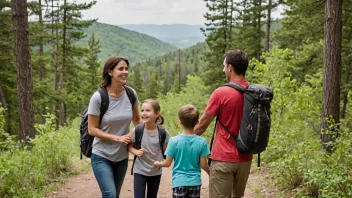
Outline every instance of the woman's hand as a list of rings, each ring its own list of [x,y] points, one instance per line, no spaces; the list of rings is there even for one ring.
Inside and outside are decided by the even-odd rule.
[[[128,134],[121,136],[118,137],[117,141],[121,143],[128,144],[132,141],[131,136]]]

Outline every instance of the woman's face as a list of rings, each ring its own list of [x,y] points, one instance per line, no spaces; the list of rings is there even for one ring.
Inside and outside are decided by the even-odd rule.
[[[153,108],[151,104],[147,103],[143,103],[141,109],[141,118],[143,123],[155,123],[156,120],[159,115],[159,113],[156,113]]]
[[[111,76],[112,82],[113,83],[126,84],[128,75],[128,67],[126,62],[122,60],[115,66],[115,68],[114,69],[109,71],[109,75]]]

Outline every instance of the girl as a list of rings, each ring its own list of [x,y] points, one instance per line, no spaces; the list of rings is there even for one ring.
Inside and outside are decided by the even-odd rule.
[[[93,171],[100,188],[103,198],[118,198],[119,196],[121,187],[125,176],[128,164],[128,157],[127,144],[131,142],[131,138],[128,133],[131,120],[135,126],[136,125],[140,124],[140,120],[138,104],[138,99],[132,105],[127,95],[126,89],[131,89],[125,86],[128,73],[129,63],[126,58],[117,56],[111,56],[105,63],[103,71],[103,79],[100,87],[106,88],[109,96],[109,102],[108,109],[100,121],[101,108],[100,110],[102,100],[99,92],[95,92],[91,98],[88,109],[88,131],[90,135],[95,137],[93,142],[93,146],[91,158],[91,162]],[[137,96],[134,90],[132,89],[133,93]]]
[[[167,143],[169,139],[169,133],[163,127],[159,126],[162,125],[164,121],[163,117],[160,114],[160,106],[156,100],[148,99],[142,103],[141,112],[141,119],[143,124],[138,126],[131,132],[132,142],[129,146],[129,151],[137,157],[133,167],[132,167],[134,175],[134,198],[156,198],[158,193],[159,186],[162,172],[162,169],[153,167],[154,161],[159,161],[163,159],[163,153],[166,149]],[[161,149],[160,143],[163,136],[164,138],[164,142]],[[136,149],[136,143],[140,144],[140,149]],[[146,187],[147,185],[147,196],[145,196]]]

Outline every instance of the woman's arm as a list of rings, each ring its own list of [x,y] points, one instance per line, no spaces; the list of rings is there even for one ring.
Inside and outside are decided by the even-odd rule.
[[[139,109],[137,105],[136,107],[134,107],[132,111],[133,115],[132,117],[132,121],[134,125],[135,126],[142,123],[140,118]]]
[[[210,170],[208,165],[207,162],[207,157],[205,156],[201,156],[200,159],[200,166],[203,170],[207,172],[208,176],[210,174]]]
[[[97,137],[101,139],[113,141],[127,144],[131,142],[131,138],[129,134],[121,136],[119,136],[107,133],[99,129],[99,122],[100,116],[92,115],[88,115],[88,131],[91,136],[93,136]]]
[[[154,162],[154,167],[168,167],[172,164],[173,158],[172,158],[168,156],[167,156],[165,160],[161,162],[157,161]]]

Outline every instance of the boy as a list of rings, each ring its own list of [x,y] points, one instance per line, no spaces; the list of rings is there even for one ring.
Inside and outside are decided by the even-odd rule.
[[[200,197],[201,181],[201,168],[209,174],[209,169],[206,158],[210,153],[206,140],[194,134],[193,130],[199,119],[199,111],[192,105],[188,104],[181,108],[178,113],[179,121],[183,129],[183,133],[174,137],[170,138],[165,154],[167,156],[165,161],[159,162],[154,162],[154,167],[169,167],[174,159],[175,160],[172,172],[172,182],[173,198],[184,197]],[[194,156],[200,156],[198,158]]]

